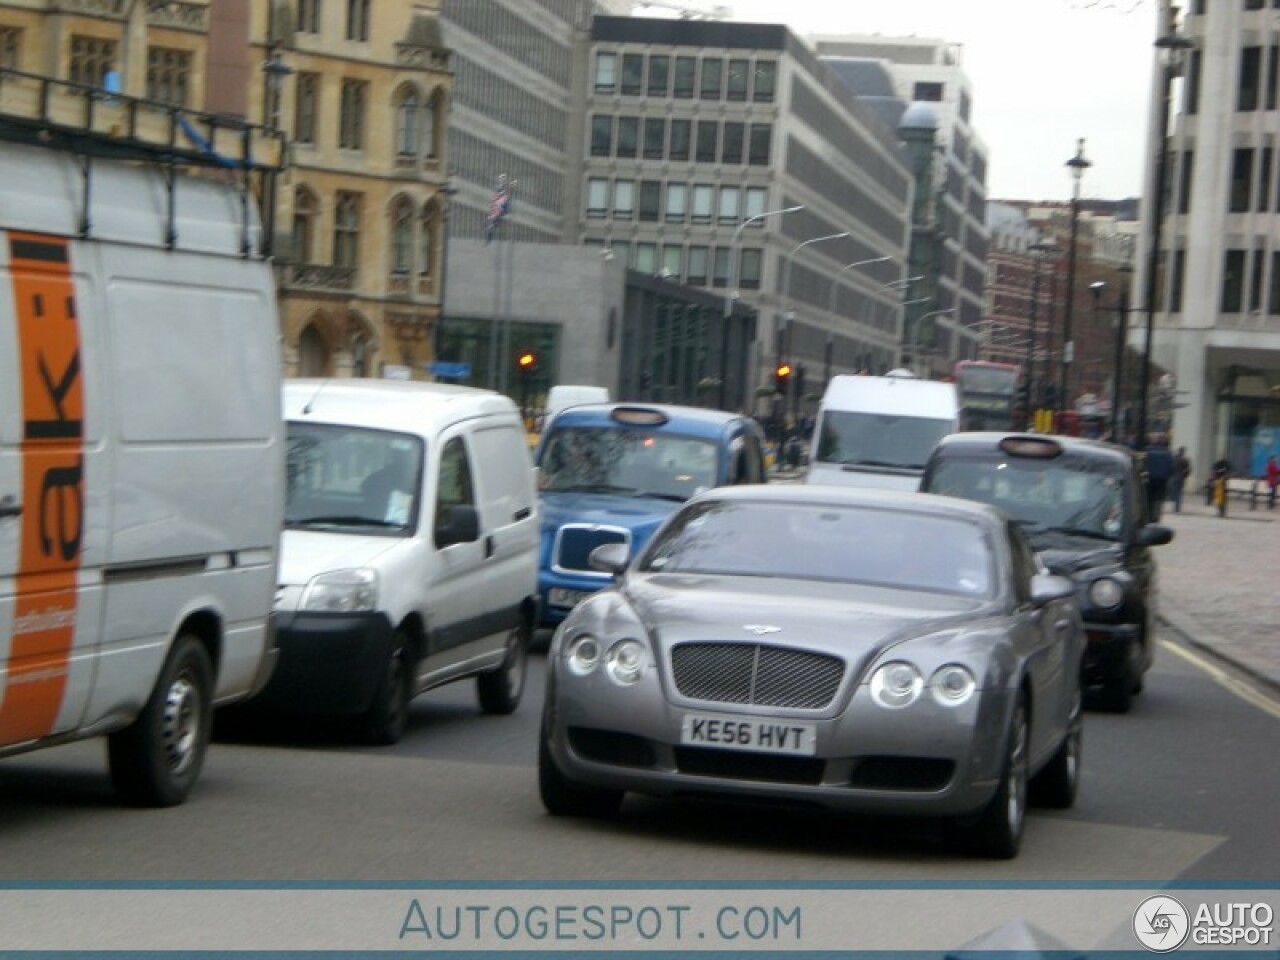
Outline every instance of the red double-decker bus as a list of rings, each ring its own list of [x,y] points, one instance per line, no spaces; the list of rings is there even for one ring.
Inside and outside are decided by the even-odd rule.
[[[963,359],[955,364],[954,373],[960,408],[960,429],[964,431],[984,430],[1009,431],[1020,428],[1023,417],[1020,408],[1019,388],[1022,370],[1018,364]]]

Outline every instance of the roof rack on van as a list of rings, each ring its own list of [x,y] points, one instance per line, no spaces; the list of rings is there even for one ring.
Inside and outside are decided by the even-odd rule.
[[[258,256],[270,257],[277,176],[287,165],[287,142],[283,132],[230,116],[201,112],[159,101],[124,95],[93,86],[0,66],[0,140],[30,144],[72,153],[81,159],[84,191],[80,222],[80,237],[90,238],[93,158],[106,158],[156,163],[165,167],[168,200],[166,246],[176,248],[175,205],[176,174],[179,167],[226,171],[235,179],[242,205],[242,256],[252,256],[249,207],[251,195],[257,195],[262,220]]]

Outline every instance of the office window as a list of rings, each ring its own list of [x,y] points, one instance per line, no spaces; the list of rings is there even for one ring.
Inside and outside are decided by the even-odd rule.
[[[701,163],[715,163],[717,156],[717,145],[719,125],[717,121],[697,121],[697,135],[695,153],[695,161]]]
[[[1269,281],[1268,314],[1272,316],[1280,315],[1280,251],[1271,253],[1271,268]]]
[[[668,221],[683,222],[687,217],[688,187],[686,183],[667,183],[665,217]]]
[[[748,82],[750,71],[750,61],[743,59],[730,59],[728,66],[726,96],[729,101],[746,101],[748,93]]]
[[[770,103],[774,101],[777,75],[777,61],[756,61],[753,73],[753,101],[758,102]]]
[[[1278,92],[1277,85],[1280,78],[1280,47],[1273,45],[1268,48],[1265,94],[1265,110],[1270,111],[1277,110],[1277,100]]]
[[[598,115],[592,115],[591,130],[591,156],[596,157],[608,157],[612,155],[613,126],[613,117],[608,115]]]
[[[748,187],[745,192],[744,217],[749,218],[755,217],[766,212],[767,188],[759,187]],[[753,226],[761,225],[758,220]]]
[[[634,214],[635,193],[633,181],[618,180],[614,185],[614,217],[618,219],[631,219]]]
[[[617,81],[617,54],[610,52],[599,52],[596,57],[596,65],[594,87],[595,93],[606,94],[611,94],[615,92]]]
[[[1266,147],[1261,151],[1259,177],[1259,186],[1257,203],[1255,209],[1259,212],[1265,212],[1269,210],[1273,171],[1274,152],[1272,147]]]
[[[683,246],[667,244],[662,247],[662,269],[666,276],[677,280],[681,278],[683,273]]]
[[[727,165],[740,165],[744,162],[745,126],[742,122],[726,122],[723,126],[723,134],[721,146],[721,163]]]
[[[587,189],[587,217],[602,218],[607,216],[609,191],[610,183],[608,179],[600,178],[589,178]]]
[[[669,94],[670,80],[670,57],[666,55],[650,55],[648,63],[648,73],[647,94],[652,97],[666,98]]]
[[[942,102],[944,98],[944,84],[939,82],[916,82],[913,89],[913,97],[914,101],[935,102]]]
[[[1226,250],[1224,257],[1224,272],[1221,303],[1221,312],[1226,313],[1241,313],[1243,302],[1243,287],[1245,267],[1245,250]]]
[[[16,28],[4,26],[0,26],[0,67],[15,69],[19,68],[19,52],[21,45],[21,39],[22,31]]]
[[[695,79],[697,62],[695,57],[676,57],[675,66],[673,95],[677,99],[691,99],[694,94]]]
[[[687,283],[696,286],[705,285],[707,281],[708,257],[709,251],[706,246],[690,246],[688,256]]]
[[[692,218],[694,222],[706,223],[711,221],[713,211],[714,195],[714,186],[709,184],[697,184],[693,186],[692,201]]]
[[[391,249],[391,267],[394,274],[405,275],[410,272],[413,261],[414,212],[412,203],[406,198],[402,197],[395,205],[392,215]]]
[[[714,248],[712,286],[723,288],[727,286],[730,260],[730,248],[719,246]]]
[[[763,257],[763,251],[755,248],[742,249],[739,276],[739,286],[743,289],[755,290],[760,288]]]
[[[724,65],[722,60],[718,58],[705,58],[702,62],[701,82],[699,89],[700,99],[718,100],[722,98],[723,72]]]
[[[397,107],[396,116],[396,155],[403,158],[412,158],[418,155],[419,146],[420,106],[418,97],[415,91],[407,90],[403,94]]]
[[[640,221],[654,222],[659,219],[661,204],[661,184],[657,181],[645,180],[640,183],[639,216]]]
[[[1178,212],[1183,215],[1189,212],[1194,162],[1194,152],[1189,150],[1182,153],[1181,172],[1178,201]]]
[[[146,98],[177,106],[187,106],[188,102],[192,55],[187,51],[155,47],[150,47],[147,54]]]
[[[295,82],[295,107],[294,142],[302,144],[314,144],[316,140],[316,127],[318,111],[319,75],[314,73],[298,73]]]
[[[1250,188],[1252,179],[1254,150],[1245,148],[1233,150],[1229,199],[1229,212],[1236,213],[1247,212],[1250,208]]]
[[[1261,48],[1257,46],[1249,46],[1242,49],[1237,96],[1237,110],[1243,112],[1258,110],[1261,58]]]
[[[690,157],[691,139],[691,120],[687,119],[673,118],[670,124],[670,134],[669,157],[672,161],[688,161]]]
[[[114,69],[114,63],[116,46],[115,41],[83,36],[73,36],[71,42],[71,57],[69,78],[72,83],[95,87],[104,86],[107,73]]]
[[[749,135],[749,165],[768,165],[770,161],[771,139],[771,124],[751,124]]]
[[[665,120],[661,118],[644,118],[643,156],[647,159],[662,159],[665,155]]]
[[[1197,49],[1191,50],[1186,73],[1184,93],[1184,103],[1186,112],[1190,115],[1197,114],[1198,108],[1202,61],[1201,51]]]
[[[441,227],[440,206],[434,198],[425,204],[419,224],[420,236],[420,249],[419,274],[423,278],[432,276],[437,249],[440,250],[440,233]]]
[[[657,257],[657,246],[653,243],[638,243],[635,248],[635,258],[634,269],[647,274],[658,274]]]
[[[720,188],[718,215],[719,221],[736,222],[739,218],[741,194],[741,189],[737,187],[727,187]]]
[[[298,32],[312,34],[320,33],[321,21],[321,0],[298,0],[296,28]]]
[[[640,54],[629,53],[623,55],[622,61],[621,84],[621,94],[628,96],[639,96],[642,91],[644,63],[644,57]]]
[[[1258,249],[1254,249],[1252,259],[1252,266],[1249,287],[1249,309],[1251,313],[1259,313],[1262,307],[1263,283],[1263,275],[1265,260],[1265,251]]]
[[[343,148],[359,150],[363,148],[364,120],[367,99],[368,85],[365,81],[346,79],[342,81],[339,146]]]
[[[354,267],[358,264],[361,203],[359,194],[339,190],[336,196],[334,246],[333,262],[336,267]]]
[[[365,42],[369,40],[370,26],[370,10],[371,0],[347,0],[347,27],[346,38],[351,41]]]
[[[637,156],[638,145],[639,119],[635,117],[624,117],[618,117],[618,125],[616,151],[616,156],[620,158],[633,158]]]

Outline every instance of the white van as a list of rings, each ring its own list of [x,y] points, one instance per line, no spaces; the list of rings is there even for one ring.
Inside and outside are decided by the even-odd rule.
[[[959,405],[954,383],[919,380],[906,371],[895,371],[885,376],[844,375],[833,377],[824,395],[812,440],[806,482],[911,490],[917,490],[930,453],[941,438],[959,429]]]
[[[133,142],[130,164],[96,155],[92,130],[76,141],[76,154],[38,146],[31,127],[0,115],[0,757],[105,733],[112,781],[124,799],[166,806],[186,799],[202,768],[214,707],[247,698],[265,683],[275,656],[271,618],[284,490],[284,448],[279,396],[279,330],[271,268],[258,251],[262,236],[251,201],[236,187],[148,163],[145,148]],[[6,96],[22,94],[20,79],[6,74]],[[50,122],[48,143],[60,144],[59,127]]]
[[[553,385],[548,392],[543,427],[544,431],[554,416],[566,408],[575,406],[610,402],[610,394],[608,388],[590,385],[568,384]]]
[[[358,719],[368,742],[394,744],[405,731],[409,702],[419,692],[454,680],[476,677],[480,706],[489,713],[508,713],[517,708],[524,688],[528,647],[535,621],[539,526],[533,471],[520,414],[511,400],[492,391],[403,380],[286,380],[284,406],[288,435],[287,502],[277,609],[280,662],[259,703],[303,712],[347,715]]]

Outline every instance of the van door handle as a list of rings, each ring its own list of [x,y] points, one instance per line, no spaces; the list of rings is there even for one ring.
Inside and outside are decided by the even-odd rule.
[[[13,517],[20,516],[23,510],[22,504],[16,502],[16,500],[11,494],[0,499],[0,518]]]
[[[487,559],[493,557],[495,550],[495,543],[492,535],[487,535],[485,538],[485,558]]]

